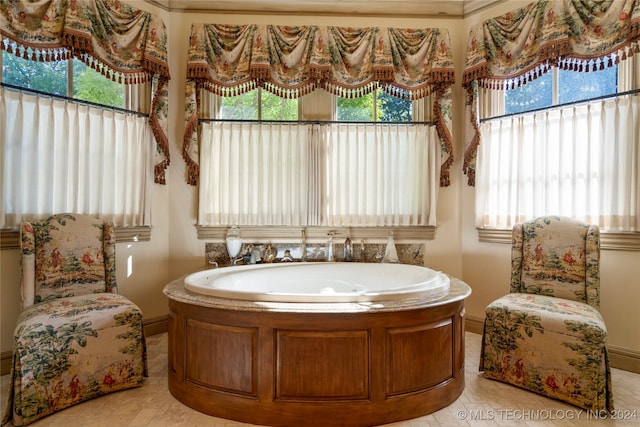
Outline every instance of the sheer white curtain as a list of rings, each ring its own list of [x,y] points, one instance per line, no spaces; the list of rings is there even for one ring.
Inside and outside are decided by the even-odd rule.
[[[334,124],[326,126],[326,200],[327,224],[333,226],[377,226],[390,225],[415,226],[436,225],[436,203],[440,170],[440,148],[435,127],[421,124],[405,125]]]
[[[440,170],[440,146],[434,126],[418,125],[290,124],[270,124],[206,122],[201,127],[199,220],[200,225],[226,225],[333,226],[436,225],[436,204]]]
[[[485,121],[481,126],[482,143],[479,148],[476,181],[476,227],[511,228],[513,224],[541,215],[567,215],[600,225],[604,230],[619,231],[640,231],[640,95],[616,98],[541,112]]]
[[[306,125],[243,123],[206,123],[202,124],[200,143],[200,171],[199,224],[206,225],[236,224],[241,225],[287,225],[298,226],[307,224],[309,188],[313,183],[309,176],[310,169],[308,165],[310,156],[317,148],[317,142],[310,137],[312,129]]]
[[[150,225],[150,194],[153,181],[153,135],[145,117],[102,109],[68,101],[0,88],[0,122],[3,126],[0,132],[0,173],[3,183],[0,195],[0,228],[13,228],[22,221],[36,219],[54,213],[70,212],[94,215],[113,222],[118,226],[133,226]]]

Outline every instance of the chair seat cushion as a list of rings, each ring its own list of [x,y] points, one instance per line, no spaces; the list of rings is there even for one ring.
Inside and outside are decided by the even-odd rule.
[[[511,293],[498,299],[487,306],[480,367],[486,377],[506,382],[590,410],[596,411],[613,409],[606,341],[607,330],[603,318],[596,309],[585,303],[542,295],[533,294]]]
[[[13,399],[13,421],[15,425],[24,425],[51,413],[75,404],[110,392],[140,385],[147,372],[145,343],[142,326],[142,315],[140,309],[125,297],[111,293],[99,293],[51,300],[34,305],[24,310],[19,317],[14,337],[14,348],[12,372],[11,398],[7,410],[11,410],[10,403]]]
[[[516,293],[510,293],[492,302],[486,309],[487,313],[494,311],[505,311],[515,314],[519,313],[539,317],[540,323],[545,331],[571,335],[575,335],[580,332],[567,329],[567,325],[572,323],[581,324],[585,327],[589,326],[598,335],[598,339],[605,340],[607,331],[605,322],[599,311],[586,303],[554,297],[536,294]]]

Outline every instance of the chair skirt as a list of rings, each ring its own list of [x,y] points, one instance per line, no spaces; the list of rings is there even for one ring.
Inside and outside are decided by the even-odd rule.
[[[485,377],[501,381],[596,412],[613,409],[611,378],[606,345],[606,326],[599,312],[590,305],[575,301],[535,294],[512,293],[499,298],[487,307],[481,351],[480,368]]]
[[[26,425],[47,415],[84,401],[112,392],[141,385],[147,373],[145,339],[142,326],[142,314],[138,307],[123,296],[111,293],[99,293],[55,299],[28,307],[19,316],[14,338],[14,346],[9,395],[3,424],[12,419],[14,426]]]

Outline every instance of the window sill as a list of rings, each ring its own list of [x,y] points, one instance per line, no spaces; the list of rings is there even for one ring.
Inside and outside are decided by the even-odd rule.
[[[151,226],[134,226],[132,227],[116,227],[115,230],[117,243],[129,242],[150,241],[151,231]],[[9,249],[19,249],[19,231],[16,229],[2,229],[0,232],[0,250]]]
[[[607,232],[601,231],[601,249],[610,250],[618,250],[633,251],[640,250],[640,233],[636,232]],[[497,243],[502,243],[511,244],[512,236],[512,230],[479,228],[477,230],[480,242]]]
[[[386,242],[389,232],[392,231],[395,242],[421,242],[435,239],[436,226],[392,227],[308,227],[304,228],[298,227],[273,227],[239,226],[243,239],[247,239],[253,242],[268,242],[276,239],[280,242],[299,242],[302,237],[302,231],[306,230],[306,241],[311,242],[326,242],[328,233],[333,232],[335,238],[346,238],[348,234],[353,242],[365,241],[369,243],[380,242]],[[196,225],[197,237],[201,240],[211,240],[224,241],[228,227]]]

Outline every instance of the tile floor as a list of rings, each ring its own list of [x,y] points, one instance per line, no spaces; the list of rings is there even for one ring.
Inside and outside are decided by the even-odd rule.
[[[558,426],[623,426],[630,427],[640,425],[640,375],[616,369],[612,370],[616,417],[608,416],[604,419],[594,419],[578,408],[525,391],[512,386],[483,378],[478,372],[480,338],[478,334],[466,332],[466,387],[460,398],[450,406],[427,416],[386,425],[396,427],[468,426]],[[193,410],[173,398],[167,389],[167,333],[148,337],[148,348],[150,376],[141,387],[111,394],[74,406],[33,423],[33,427],[76,427],[173,426],[240,427],[248,424],[212,417]],[[1,389],[0,402],[4,411],[8,379],[6,375],[1,377]]]

